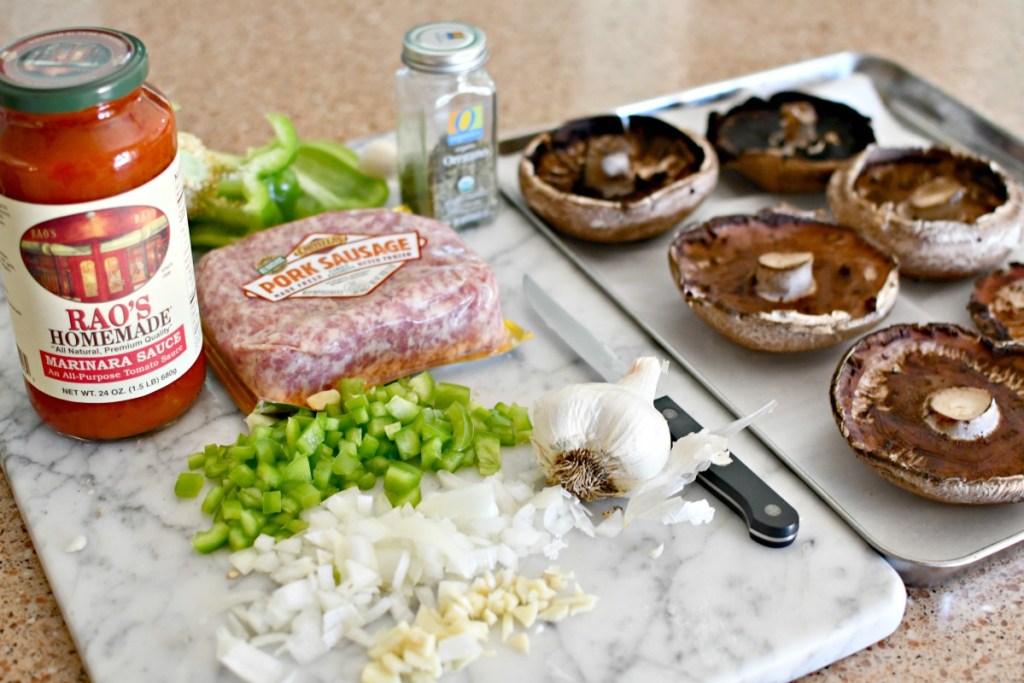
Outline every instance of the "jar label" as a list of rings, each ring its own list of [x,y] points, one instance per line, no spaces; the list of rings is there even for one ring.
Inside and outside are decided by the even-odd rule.
[[[482,105],[476,105],[452,111],[448,113],[447,144],[452,147],[481,139],[484,134],[484,109]]]
[[[447,124],[443,144],[439,144],[433,156],[433,167],[430,171],[433,203],[432,215],[456,229],[490,220],[495,214],[497,207],[496,159],[487,132],[490,128],[488,108],[480,103],[444,112]]]
[[[107,403],[145,396],[172,383],[194,364],[202,350],[202,335],[182,184],[177,160],[150,182],[125,193],[93,202],[52,205],[26,203],[0,196],[0,260],[18,354],[26,380],[39,391],[57,398],[84,403]]]

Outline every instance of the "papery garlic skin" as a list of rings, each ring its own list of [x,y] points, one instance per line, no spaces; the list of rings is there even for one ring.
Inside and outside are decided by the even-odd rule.
[[[637,360],[620,383],[590,383],[570,385],[545,394],[534,403],[532,414],[534,447],[542,468],[552,484],[559,484],[584,501],[624,495],[640,484],[655,476],[666,466],[671,445],[671,437],[666,420],[653,405],[658,378],[665,366],[657,359],[645,357]]]

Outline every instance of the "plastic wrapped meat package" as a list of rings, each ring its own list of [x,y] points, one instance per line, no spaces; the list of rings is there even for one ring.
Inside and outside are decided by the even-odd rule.
[[[365,210],[324,213],[264,231],[205,254],[197,264],[196,274],[206,350],[211,366],[241,410],[250,412],[260,400],[302,404],[308,396],[331,387],[342,377],[360,377],[370,385],[446,364],[489,356],[511,349],[521,337],[502,317],[498,286],[491,266],[464,244],[455,231],[439,221],[392,210]]]

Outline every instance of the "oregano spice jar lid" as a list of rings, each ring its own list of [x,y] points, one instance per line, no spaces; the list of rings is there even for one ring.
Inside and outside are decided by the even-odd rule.
[[[474,26],[459,22],[435,22],[417,26],[409,30],[405,35],[403,42],[402,61],[411,68],[436,73],[455,73],[474,69],[484,64],[489,57],[485,32]]]

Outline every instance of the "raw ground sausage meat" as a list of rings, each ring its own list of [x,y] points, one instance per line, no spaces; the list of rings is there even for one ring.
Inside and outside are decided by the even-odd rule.
[[[366,210],[322,214],[264,231],[206,254],[197,265],[198,297],[211,365],[242,410],[251,410],[258,398],[300,404],[311,394],[330,387],[341,377],[360,377],[373,384],[459,360],[493,354],[506,342],[507,333],[501,313],[498,287],[491,267],[463,243],[454,231],[439,221],[389,210]],[[423,243],[419,259],[407,261],[367,295],[355,297],[286,298],[275,302],[247,295],[242,287],[260,276],[256,266],[270,258],[286,255],[309,234],[324,233],[374,236],[416,231]]]

